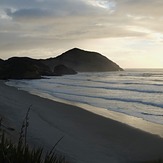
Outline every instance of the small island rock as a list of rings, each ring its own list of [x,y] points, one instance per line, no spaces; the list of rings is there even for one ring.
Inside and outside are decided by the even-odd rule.
[[[65,75],[73,75],[78,73],[74,70],[64,65],[61,64],[54,67],[54,73],[53,71],[54,75],[58,76]]]

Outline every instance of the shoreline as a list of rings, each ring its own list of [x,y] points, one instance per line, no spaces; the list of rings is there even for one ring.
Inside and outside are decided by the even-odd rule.
[[[30,114],[30,125],[28,134],[29,138],[28,139],[29,143],[39,146],[42,145],[47,149],[50,149],[53,145],[60,137],[64,136],[63,141],[56,147],[59,151],[68,156],[75,162],[80,163],[88,163],[92,162],[96,163],[119,162],[135,162],[158,159],[163,158],[163,139],[158,136],[147,133],[129,126],[129,125],[121,123],[111,119],[90,112],[80,108],[80,107],[69,105],[63,103],[57,102],[36,96],[24,91],[6,85],[0,80],[0,113],[4,116],[19,130],[22,121],[29,106],[32,104],[32,108]],[[107,114],[104,111],[103,115]]]
[[[96,114],[96,115],[111,119],[116,121],[130,126],[143,131],[151,134],[161,136],[159,137],[163,138],[163,125],[159,124],[144,120],[144,119],[132,116],[122,113],[113,111],[103,108],[101,108],[93,106],[86,104],[79,103],[77,102],[73,102],[62,99],[56,98],[47,94],[43,93],[40,94],[35,92],[30,92],[26,91],[29,93],[38,96],[42,98],[45,98],[53,101],[62,103],[78,107],[92,113]]]

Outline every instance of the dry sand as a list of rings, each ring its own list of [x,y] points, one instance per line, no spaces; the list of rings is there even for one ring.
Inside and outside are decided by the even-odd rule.
[[[28,142],[36,146],[42,146],[46,149],[51,149],[52,147],[60,137],[64,136],[63,140],[58,144],[57,149],[67,156],[74,162],[79,163],[116,163],[139,162],[147,160],[151,160],[161,158],[163,159],[163,139],[158,136],[150,134],[134,128],[127,125],[95,114],[87,111],[78,107],[57,102],[39,97],[28,93],[23,91],[20,91],[15,88],[7,86],[0,80],[0,115],[2,115],[11,127],[13,127],[17,130],[21,128],[22,121],[29,106],[32,105],[32,108],[30,112],[30,125],[28,131]]]

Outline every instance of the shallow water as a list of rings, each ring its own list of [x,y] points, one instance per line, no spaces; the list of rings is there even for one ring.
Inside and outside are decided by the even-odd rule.
[[[122,113],[143,119],[154,123],[163,124],[163,69],[148,69],[144,70],[138,69],[136,70],[126,70],[123,72],[116,72],[94,73],[80,73],[76,75],[69,75],[58,77],[51,77],[47,79],[33,80],[11,80],[7,82],[8,85],[18,87],[18,88],[39,94],[49,95],[55,98],[58,98],[74,102],[84,103],[89,105],[107,109],[113,111]]]

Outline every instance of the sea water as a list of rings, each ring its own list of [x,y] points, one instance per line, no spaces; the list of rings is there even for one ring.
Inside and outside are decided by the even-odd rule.
[[[78,103],[86,104],[98,107],[102,109],[106,109],[144,119],[144,120],[163,125],[163,69],[145,69],[147,70],[139,69],[135,69],[129,70],[115,72],[86,73],[79,73],[76,75],[54,76],[50,77],[44,77],[44,79],[34,80],[11,80],[7,82],[8,85],[17,87],[17,88],[38,94],[46,95],[45,97],[49,96],[56,98]]]

